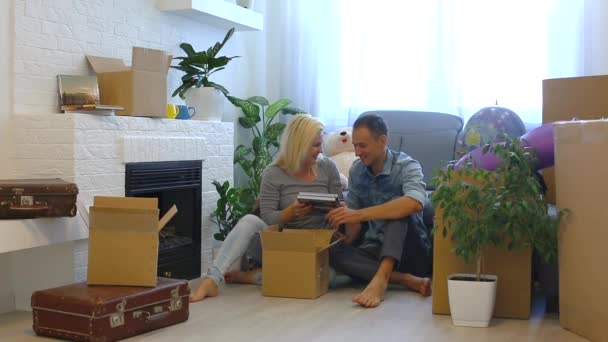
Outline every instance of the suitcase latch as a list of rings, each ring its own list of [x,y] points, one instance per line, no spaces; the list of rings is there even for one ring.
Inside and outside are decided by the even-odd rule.
[[[122,302],[116,305],[116,308],[117,312],[111,315],[110,316],[110,324],[112,328],[113,328],[124,325],[124,312],[126,304],[126,302],[124,299]]]
[[[181,309],[182,307],[182,301],[180,297],[179,296],[179,287],[174,288],[176,289],[171,290],[171,296],[170,305],[169,307],[170,311],[177,311]]]

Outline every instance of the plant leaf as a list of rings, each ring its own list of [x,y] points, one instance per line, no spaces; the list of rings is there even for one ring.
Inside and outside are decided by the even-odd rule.
[[[291,103],[291,100],[285,99],[280,99],[268,107],[265,112],[265,116],[271,120],[275,117],[279,110],[283,109],[285,107],[290,103]]]
[[[265,129],[264,133],[264,137],[271,143],[272,143],[277,140],[280,135],[283,131],[286,126],[287,125],[281,122],[277,122],[277,123],[272,124],[267,128]]]
[[[268,100],[264,97],[260,96],[254,96],[247,99],[249,101],[258,104],[262,106],[268,106],[270,105]]]
[[[227,98],[233,105],[241,109],[247,118],[252,119],[256,124],[262,120],[259,115],[260,109],[255,103],[232,96],[228,94]]]
[[[281,109],[281,113],[283,114],[292,115],[301,113],[305,113],[305,111],[301,109],[293,107],[285,107]]]
[[[256,121],[248,117],[239,117],[238,120],[240,125],[245,128],[251,128],[255,126],[256,125]]]

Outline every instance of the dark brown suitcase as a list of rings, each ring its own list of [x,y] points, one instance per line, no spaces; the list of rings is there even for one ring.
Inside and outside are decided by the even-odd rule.
[[[67,182],[61,179],[57,178],[55,179],[29,179],[7,180],[0,180],[0,219],[25,219],[29,218],[75,216],[77,211],[76,206],[76,202],[78,191],[76,184]]]
[[[47,336],[76,341],[108,342],[115,341],[185,321],[189,318],[189,297],[190,289],[187,281],[159,277],[156,287],[113,286],[91,285],[80,283],[34,292],[31,299],[33,314],[33,329],[37,335]]]

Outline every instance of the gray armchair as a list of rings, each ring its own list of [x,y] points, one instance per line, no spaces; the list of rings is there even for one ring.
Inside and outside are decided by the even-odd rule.
[[[404,152],[421,163],[427,190],[434,190],[431,181],[434,175],[433,170],[442,167],[446,162],[454,159],[457,137],[463,127],[463,121],[460,117],[449,114],[433,112],[425,112],[390,110],[367,111],[361,115],[373,113],[383,117],[388,126],[389,136],[389,148]]]

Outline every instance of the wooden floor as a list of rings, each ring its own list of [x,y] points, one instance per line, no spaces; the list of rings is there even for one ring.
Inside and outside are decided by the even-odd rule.
[[[543,303],[537,302],[534,306],[531,320],[493,319],[490,328],[465,328],[452,326],[450,317],[431,313],[432,298],[423,298],[415,293],[403,290],[390,290],[384,303],[376,309],[365,309],[353,304],[350,300],[359,290],[351,288],[334,290],[316,300],[303,300],[262,297],[259,287],[250,285],[229,285],[221,296],[191,305],[189,320],[183,323],[135,337],[127,340],[152,342],[159,341],[245,341],[249,342],[288,341],[455,341],[556,341],[587,341],[561,328],[556,315],[545,315]],[[31,312],[15,312],[0,316],[0,341],[53,341],[57,340],[36,337],[31,328]]]

